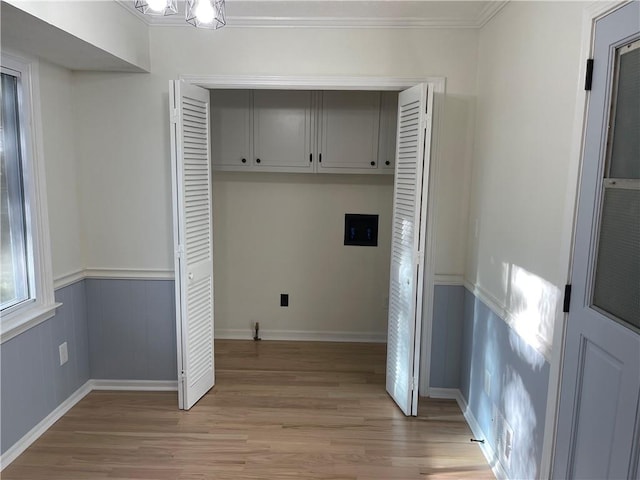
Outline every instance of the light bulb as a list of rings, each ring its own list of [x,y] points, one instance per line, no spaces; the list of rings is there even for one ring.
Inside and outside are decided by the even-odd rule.
[[[156,12],[161,12],[166,8],[167,4],[167,0],[147,0],[148,9],[153,11]]]
[[[200,23],[208,24],[212,22],[214,18],[214,10],[209,0],[198,0],[198,4],[195,10],[195,14],[197,18]]]

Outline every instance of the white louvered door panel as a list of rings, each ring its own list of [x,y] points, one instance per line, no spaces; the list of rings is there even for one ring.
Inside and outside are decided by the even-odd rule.
[[[213,312],[212,211],[209,126],[210,116],[209,91],[177,80],[170,87],[171,130],[174,218],[175,268],[179,390],[179,407],[188,411],[214,384],[213,323]]]
[[[392,233],[387,352],[386,390],[406,415],[417,415],[418,385],[422,299],[422,285],[424,260],[425,230],[427,215],[428,182],[433,94],[427,84],[419,84],[399,94]]]

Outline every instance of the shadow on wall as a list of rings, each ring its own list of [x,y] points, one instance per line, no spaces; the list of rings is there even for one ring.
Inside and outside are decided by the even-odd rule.
[[[542,344],[540,339],[552,334],[552,327],[559,296],[556,287],[517,266],[507,268],[509,311],[512,328],[470,292],[465,290],[461,390],[496,456],[493,461],[499,461],[510,478],[537,478],[541,458],[549,371],[549,364],[538,350]]]

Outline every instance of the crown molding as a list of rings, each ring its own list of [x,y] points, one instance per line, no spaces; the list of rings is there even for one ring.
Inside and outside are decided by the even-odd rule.
[[[364,17],[250,17],[249,16],[237,17],[227,16],[225,28],[397,28],[401,29],[442,28],[477,28],[475,21],[464,21],[452,18],[446,19],[414,18],[396,17],[398,18]],[[190,26],[179,16],[159,20],[152,19],[149,25],[155,27],[177,27]]]
[[[282,17],[268,16],[226,16],[227,23],[225,28],[387,28],[410,29],[437,28],[453,28],[474,29],[481,28],[487,23],[507,4],[509,0],[500,1],[494,0],[488,3],[474,19],[451,17],[445,18],[423,17],[347,17],[335,16],[329,17],[301,16]],[[136,10],[131,0],[115,0],[119,5],[149,27],[183,27],[194,28],[184,21],[182,12],[171,16],[146,16]],[[293,0],[298,2],[303,1],[317,1],[315,0]],[[345,0],[349,1],[361,1],[359,0]]]
[[[482,28],[496,15],[505,7],[509,0],[505,0],[503,1],[492,1],[485,6],[476,19],[476,28]]]

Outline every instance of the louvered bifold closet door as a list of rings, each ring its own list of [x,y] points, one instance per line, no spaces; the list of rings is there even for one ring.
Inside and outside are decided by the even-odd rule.
[[[398,122],[393,209],[387,355],[386,387],[388,392],[406,415],[417,415],[419,359],[420,350],[419,345],[422,303],[422,285],[428,186],[429,159],[433,95],[428,95],[428,85],[421,84],[399,93]]]
[[[180,81],[174,81],[172,85],[170,101],[174,208],[175,271],[178,355],[179,395],[179,407],[188,410],[214,385],[213,312],[212,211],[209,124],[210,116],[209,91]]]

